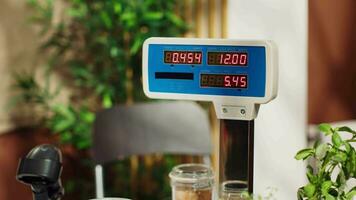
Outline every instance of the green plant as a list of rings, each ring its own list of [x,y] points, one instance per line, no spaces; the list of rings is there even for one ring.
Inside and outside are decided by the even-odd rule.
[[[34,113],[41,118],[39,126],[45,125],[52,132],[58,135],[61,144],[72,146],[76,149],[85,151],[91,147],[91,128],[97,111],[117,105],[147,100],[143,93],[141,79],[141,47],[145,39],[152,36],[180,36],[189,29],[178,13],[183,9],[181,1],[177,0],[64,0],[60,1],[50,0],[26,0],[34,12],[29,21],[40,29],[40,38],[42,42],[38,52],[46,58],[46,64],[37,67],[35,71],[22,71],[15,73],[14,77],[17,94],[13,99],[14,105],[23,104],[35,109]],[[79,188],[73,183],[93,182],[89,177],[82,177],[86,180],[81,180],[77,177],[76,181],[67,181],[68,192]],[[163,166],[166,172],[170,166]],[[131,169],[126,167],[126,173]],[[80,197],[87,200],[89,197]],[[64,6],[63,10],[57,9]],[[82,192],[84,196],[88,193]]]
[[[309,183],[298,190],[298,199],[301,200],[305,199],[310,200],[353,200],[356,196],[356,186],[350,189],[347,189],[347,182],[352,179],[356,179],[356,154],[355,149],[352,145],[356,142],[356,131],[355,131],[348,127],[338,127],[334,128],[327,124],[319,124],[319,130],[326,136],[331,136],[331,143],[324,143],[316,142],[313,147],[301,150],[296,154],[295,158],[298,160],[311,160],[315,161],[316,165],[314,168],[310,165],[307,166],[307,176]],[[351,134],[348,139],[343,140],[340,134],[345,134]]]
[[[183,34],[187,29],[187,25],[176,12],[180,4],[175,0],[113,0],[109,1],[75,0],[59,1],[66,6],[64,11],[65,17],[56,16],[54,0],[28,0],[28,4],[33,8],[33,15],[30,20],[41,28],[41,36],[43,43],[40,49],[42,54],[48,55],[47,65],[43,66],[45,84],[39,84],[33,72],[29,73],[20,72],[15,78],[17,88],[20,94],[17,100],[37,106],[44,110],[44,120],[50,129],[61,137],[61,141],[81,149],[86,149],[90,147],[90,129],[85,127],[89,127],[93,121],[93,113],[98,110],[129,102],[146,100],[143,94],[141,79],[141,47],[144,40],[152,36],[175,36]],[[58,105],[54,102],[63,89],[71,90],[71,94],[68,99],[68,104]],[[60,75],[62,81],[58,90],[51,92],[49,85],[55,85],[52,74]]]
[[[91,111],[87,105],[75,105],[59,103],[54,101],[56,97],[61,93],[58,87],[54,92],[49,88],[50,84],[46,84],[43,88],[34,78],[34,74],[16,74],[15,79],[16,81],[15,88],[21,91],[19,94],[13,98],[12,104],[14,106],[21,102],[27,104],[25,105],[36,107],[36,111],[42,114],[38,125],[41,126],[42,123],[54,133],[59,134],[59,143],[66,145],[68,144],[80,150],[88,149],[91,145],[91,127],[96,115]]]

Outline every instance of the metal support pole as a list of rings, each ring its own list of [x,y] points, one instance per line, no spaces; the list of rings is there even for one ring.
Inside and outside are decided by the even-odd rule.
[[[254,121],[232,120],[220,120],[220,141],[219,170],[220,196],[222,197],[228,195],[228,197],[240,194],[245,191],[252,193],[253,191],[253,177],[254,143]]]
[[[104,198],[104,185],[103,181],[104,183],[103,176],[103,169],[102,165],[99,165],[99,164],[95,166],[95,177],[96,193],[96,198]]]

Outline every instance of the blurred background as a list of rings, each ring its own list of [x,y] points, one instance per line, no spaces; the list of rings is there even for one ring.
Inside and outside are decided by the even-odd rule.
[[[319,137],[314,130],[315,125],[324,122],[339,122],[354,125],[356,117],[356,14],[353,10],[356,6],[356,2],[352,0],[336,1],[310,0],[296,0],[289,2],[278,0],[125,0],[96,1],[86,0],[0,0],[0,129],[0,199],[17,199],[28,200],[32,198],[30,189],[15,181],[18,159],[36,145],[44,143],[53,143],[60,147],[64,154],[64,183],[67,195],[64,199],[89,199],[95,196],[94,173],[95,162],[92,157],[93,127],[97,113],[117,107],[126,107],[151,101],[144,96],[141,81],[141,46],[146,38],[154,36],[255,39],[273,39],[279,47],[280,59],[280,92],[276,101],[261,108],[260,115],[256,122],[256,132],[265,132],[257,142],[256,153],[264,167],[257,168],[257,176],[266,177],[258,187],[259,192],[270,186],[279,188],[280,199],[288,199],[304,181],[301,163],[294,163],[293,157],[296,151]],[[167,175],[174,165],[187,162],[202,162],[202,156],[193,156],[153,154],[132,156],[115,160],[104,165],[106,196],[118,196],[149,200],[165,199],[170,196],[170,187]],[[218,125],[212,106],[208,103],[199,102],[209,120],[214,153],[217,147]],[[276,178],[275,183],[268,179],[281,172],[288,176],[295,173],[295,178],[286,177]],[[212,165],[217,165],[217,154],[212,155]],[[293,162],[294,167],[278,167]],[[284,145],[275,145],[278,140],[284,140]],[[266,168],[265,163],[269,163],[268,173],[262,173]],[[274,154],[277,158],[269,158],[268,153]]]

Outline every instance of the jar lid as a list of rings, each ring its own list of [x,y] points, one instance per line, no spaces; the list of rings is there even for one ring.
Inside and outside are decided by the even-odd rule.
[[[212,170],[209,166],[201,164],[184,164],[174,167],[173,170],[170,172],[169,176],[173,182],[190,183],[197,183],[201,181],[213,181],[214,179],[214,175]]]

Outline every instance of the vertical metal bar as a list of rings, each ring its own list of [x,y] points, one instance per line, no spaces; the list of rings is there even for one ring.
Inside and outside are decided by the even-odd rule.
[[[95,176],[96,192],[96,198],[101,199],[99,198],[104,198],[104,191],[103,174],[103,167],[100,165],[96,165],[95,168]]]
[[[254,121],[230,120],[220,120],[220,137],[219,174],[220,191],[221,195],[237,195],[240,191],[240,193],[247,190],[252,193],[253,189],[253,166],[254,150],[253,145],[254,125]]]
[[[254,120],[250,120],[252,121],[249,121],[248,142],[248,180],[248,190],[250,194],[253,194],[254,175]]]

